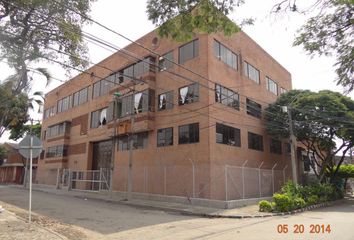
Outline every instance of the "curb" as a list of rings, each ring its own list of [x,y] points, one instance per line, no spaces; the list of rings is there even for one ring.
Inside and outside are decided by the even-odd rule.
[[[201,213],[197,213],[186,210],[166,207],[162,206],[151,206],[153,205],[135,203],[122,200],[107,199],[101,198],[97,198],[89,196],[82,196],[78,194],[74,194],[70,195],[57,193],[44,190],[46,189],[32,189],[36,191],[48,193],[52,193],[58,195],[63,195],[70,196],[75,198],[84,199],[88,199],[96,201],[101,201],[105,202],[122,204],[128,206],[138,207],[142,207],[169,212],[178,213],[182,215],[188,216],[192,216],[208,218],[219,218],[240,219],[259,218],[263,218],[279,216],[292,215],[303,212],[319,208],[331,206],[337,203],[344,201],[344,199],[341,199],[329,202],[321,203],[315,205],[307,206],[307,207],[287,212],[267,213],[254,215],[248,214],[250,215],[228,215]]]
[[[315,209],[320,208],[331,206],[337,203],[339,203],[343,201],[345,199],[339,199],[341,200],[336,200],[329,202],[321,203],[314,205],[308,206],[304,208],[299,209],[288,212],[266,213],[268,214],[258,215],[229,215],[209,214],[205,214],[206,217],[213,218],[227,218],[236,219],[255,218],[262,218],[279,216],[292,215],[303,212]]]

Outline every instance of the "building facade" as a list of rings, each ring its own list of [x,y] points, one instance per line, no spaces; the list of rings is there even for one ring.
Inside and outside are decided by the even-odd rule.
[[[290,153],[286,142],[269,137],[266,133],[263,115],[268,104],[274,102],[280,94],[291,89],[291,74],[277,62],[246,34],[241,32],[229,37],[219,34],[200,34],[192,41],[182,44],[158,37],[154,31],[136,41],[143,47],[133,43],[50,92],[46,96],[42,132],[45,151],[38,163],[37,182],[44,184],[55,184],[57,180],[57,169],[69,169],[73,171],[112,169],[111,180],[113,191],[127,191],[129,168],[129,158],[132,159],[132,192],[175,196],[179,196],[220,200],[228,200],[266,196],[278,189],[285,180],[291,177]],[[81,179],[86,178],[82,175],[73,178]],[[129,151],[131,142],[133,151]]]
[[[0,184],[22,184],[25,176],[25,171],[26,159],[22,157],[22,156],[19,152],[19,148],[18,144],[10,143],[5,143],[4,145],[8,151],[7,156],[4,160],[0,161]],[[35,158],[33,160],[33,178],[31,179],[35,180],[37,168],[37,164],[38,160],[39,159]]]

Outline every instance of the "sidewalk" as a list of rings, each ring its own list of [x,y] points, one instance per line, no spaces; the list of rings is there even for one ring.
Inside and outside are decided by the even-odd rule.
[[[48,240],[57,240],[61,239],[62,240],[67,238],[37,225],[33,223],[30,225],[20,218],[14,214],[10,212],[5,209],[4,211],[0,212],[0,239],[6,240],[11,239],[25,239]]]
[[[109,193],[81,192],[79,191],[69,191],[61,189],[57,189],[51,186],[33,185],[33,191],[40,191],[54,194],[70,196],[78,198],[102,201],[113,202],[120,204],[131,205],[129,206],[151,208],[168,212],[173,212],[188,215],[207,217],[214,218],[240,218],[259,217],[263,217],[272,216],[272,214],[259,212],[257,204],[231,209],[222,209],[207,207],[198,206],[190,204],[177,203],[171,202],[156,201],[143,199],[133,199],[129,201],[126,201],[121,197],[116,196]],[[24,188],[22,186],[14,185],[12,187]]]

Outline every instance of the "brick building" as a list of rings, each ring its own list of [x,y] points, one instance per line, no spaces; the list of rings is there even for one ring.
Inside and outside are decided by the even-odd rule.
[[[37,181],[44,184],[55,184],[57,180],[57,169],[69,169],[73,171],[106,169],[113,168],[112,185],[114,191],[126,191],[127,185],[130,133],[134,131],[132,156],[133,162],[133,192],[163,195],[202,198],[217,200],[230,200],[259,197],[269,195],[291,176],[290,156],[287,143],[270,137],[266,134],[262,110],[282,93],[291,89],[291,74],[277,62],[246,34],[241,32],[229,37],[219,34],[201,34],[196,36],[194,40],[183,44],[160,38],[153,31],[136,41],[160,55],[157,55],[133,43],[50,92],[46,95],[42,134],[45,152],[38,164]],[[83,173],[73,176],[79,180],[85,178]],[[112,140],[116,134],[117,145],[114,149]],[[117,91],[120,95],[117,100],[114,95]],[[115,114],[119,116],[117,121],[113,121]],[[131,124],[132,117],[135,123]]]
[[[19,148],[18,144],[10,143],[5,143],[4,145],[8,151],[7,156],[2,162],[2,164],[0,164],[0,184],[22,184],[25,173],[24,175],[25,170],[24,166],[26,163],[26,161],[19,152]],[[34,157],[33,162],[33,179],[35,179],[35,176],[37,167],[37,163],[38,159]]]

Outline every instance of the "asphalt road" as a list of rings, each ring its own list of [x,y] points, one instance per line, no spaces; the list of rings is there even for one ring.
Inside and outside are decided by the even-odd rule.
[[[354,199],[348,200],[335,206],[314,210],[290,216],[250,219],[211,219],[186,216],[145,208],[130,207],[126,205],[95,200],[88,200],[76,198],[69,196],[40,192],[33,192],[33,211],[38,214],[68,225],[81,233],[74,234],[72,239],[197,239],[227,239],[258,240],[291,239],[322,240],[327,239],[354,240]],[[0,204],[10,204],[26,210],[28,202],[27,191],[23,189],[0,186]],[[71,234],[65,235],[70,239]]]

